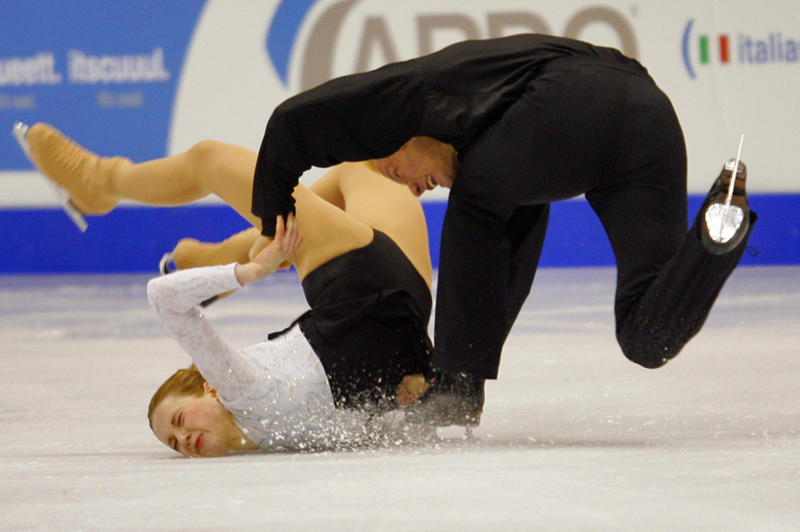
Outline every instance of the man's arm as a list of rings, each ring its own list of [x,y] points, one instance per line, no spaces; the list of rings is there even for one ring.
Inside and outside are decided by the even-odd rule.
[[[424,109],[424,91],[421,74],[411,62],[393,64],[371,72],[338,78],[287,100],[276,109],[268,123],[259,153],[254,178],[252,212],[263,220],[263,235],[273,237],[276,217],[294,212],[294,201],[291,195],[302,174],[312,166],[327,167],[346,161],[358,161],[389,156],[417,133]]]

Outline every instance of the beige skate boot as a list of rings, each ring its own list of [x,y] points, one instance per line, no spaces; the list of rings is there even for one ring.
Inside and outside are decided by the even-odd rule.
[[[216,243],[206,243],[190,238],[185,238],[178,242],[174,250],[162,257],[159,267],[161,274],[165,275],[177,270],[199,267],[222,265],[238,262],[242,264],[249,262],[249,251],[260,232],[255,228],[250,228],[236,234],[222,242]],[[202,302],[201,306],[205,307],[217,300],[226,297],[233,292],[228,292]]]
[[[27,135],[32,160],[39,170],[69,193],[71,202],[83,215],[100,215],[111,211],[117,204],[119,200],[110,190],[110,175],[117,164],[132,164],[130,160],[122,157],[102,158],[78,145],[50,125],[42,123],[38,123],[28,128]]]
[[[191,238],[185,238],[180,241],[173,251],[174,263],[178,269],[183,269],[206,266],[225,265],[236,261],[242,264],[249,262],[249,251],[260,233],[256,228],[251,227],[233,235],[224,241],[216,243],[201,242]]]

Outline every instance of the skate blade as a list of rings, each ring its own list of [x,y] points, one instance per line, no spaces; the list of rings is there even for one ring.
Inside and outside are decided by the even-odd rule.
[[[739,207],[735,205],[726,206],[722,204],[713,204],[707,208],[705,215],[705,220],[710,238],[715,242],[719,244],[725,244],[733,239],[744,221],[744,211]]]
[[[168,252],[163,255],[159,263],[159,271],[162,276],[170,274],[178,270],[175,265],[173,261],[173,252]]]
[[[59,202],[62,208],[81,232],[85,232],[88,226],[84,216],[70,201],[69,193],[62,187],[44,175],[46,181],[50,186]],[[23,152],[31,163],[35,165],[31,156],[30,149],[26,136],[28,129],[27,125],[18,121],[13,125],[12,133]]]

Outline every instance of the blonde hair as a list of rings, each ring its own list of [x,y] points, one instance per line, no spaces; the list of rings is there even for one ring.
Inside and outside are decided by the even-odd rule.
[[[161,402],[167,397],[171,395],[186,396],[202,396],[204,392],[204,385],[206,380],[200,373],[196,365],[192,364],[189,368],[181,369],[177,371],[160,386],[151,399],[148,409],[148,419],[151,429],[153,428],[152,421],[154,411]]]

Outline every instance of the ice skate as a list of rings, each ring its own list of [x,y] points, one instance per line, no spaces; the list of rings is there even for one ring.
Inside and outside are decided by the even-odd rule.
[[[159,269],[160,275],[167,275],[174,272],[178,270],[177,266],[174,263],[174,256],[172,252],[168,252],[163,255],[159,263]]]
[[[29,146],[31,159],[37,168],[49,178],[68,192],[70,203],[84,215],[100,215],[111,211],[119,201],[109,190],[111,173],[117,164],[131,164],[130,160],[122,157],[102,158],[78,145],[51,126],[43,123],[37,123],[29,128],[25,137]]]
[[[479,425],[485,399],[484,389],[485,379],[466,373],[445,373],[437,374],[429,380],[430,387],[426,394],[406,408],[405,418],[408,423],[445,427],[455,425],[471,428]]]
[[[82,233],[88,228],[88,224],[85,219],[82,213],[71,203],[69,193],[62,187],[47,177],[45,179],[65,212]],[[12,134],[25,155],[32,164],[35,164],[31,155],[30,148],[27,138],[28,126],[20,122],[16,122],[13,127]]]
[[[747,171],[744,163],[736,159],[729,160],[725,165],[710,191],[702,207],[703,222],[700,227],[701,237],[704,247],[712,254],[719,255],[730,252],[739,245],[748,231],[750,220],[750,210],[745,188]],[[737,161],[738,165],[731,194],[730,187]]]

